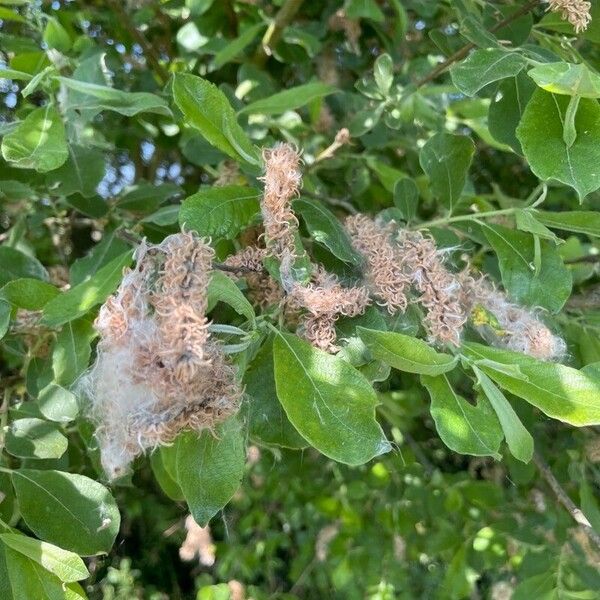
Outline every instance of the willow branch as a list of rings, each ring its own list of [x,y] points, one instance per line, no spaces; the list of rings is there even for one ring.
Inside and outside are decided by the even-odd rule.
[[[258,66],[263,66],[267,59],[272,54],[272,50],[277,44],[281,38],[285,29],[297,13],[305,0],[286,0],[275,16],[268,28],[255,55],[254,60]]]
[[[422,78],[417,81],[415,85],[418,88],[433,80],[448,69],[453,64],[461,60],[467,56],[470,51],[477,46],[472,43],[468,43],[435,67],[435,68]],[[531,10],[541,1],[539,0],[532,0],[519,9],[504,19],[495,24],[488,32],[494,33],[511,23]]]
[[[161,64],[159,55],[154,47],[140,30],[135,26],[126,10],[118,0],[107,0],[108,4],[115,12],[120,20],[122,25],[136,41],[141,47],[147,60],[159,81],[161,85],[165,85],[169,77],[169,73]]]
[[[589,539],[595,546],[600,551],[600,536],[591,526],[588,519],[581,510],[573,502],[552,472],[549,466],[537,451],[532,458],[542,476],[553,492],[558,500],[567,510],[573,519],[581,528]]]

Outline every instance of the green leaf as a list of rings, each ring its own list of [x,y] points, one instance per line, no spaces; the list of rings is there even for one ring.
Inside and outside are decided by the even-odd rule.
[[[163,453],[160,451],[154,451],[150,457],[150,462],[153,473],[163,492],[171,499],[177,502],[185,500],[183,494],[179,485],[167,470],[165,467],[163,459]]]
[[[373,356],[396,369],[413,373],[435,376],[449,371],[455,368],[459,358],[448,354],[438,352],[422,340],[398,333],[380,331],[358,327],[357,332]]]
[[[231,418],[215,428],[214,432],[206,430],[199,434],[195,432],[187,432],[180,435],[175,442],[177,448],[176,461],[177,481],[183,493],[194,520],[201,526],[205,526],[229,501],[239,487],[243,476],[245,461],[245,452],[244,439],[238,420]]]
[[[567,95],[593,99],[600,98],[600,76],[593,72],[584,64],[572,64],[564,62],[556,62],[536,66],[527,73],[535,82],[539,87],[548,92],[555,94]]]
[[[62,53],[66,53],[71,47],[71,41],[69,35],[65,29],[56,18],[51,17],[47,19],[46,26],[43,33],[43,40],[49,48],[57,50]]]
[[[12,478],[22,516],[26,524],[39,538],[81,555],[85,556],[108,552],[112,546],[120,526],[120,515],[114,499],[103,485],[85,476],[51,470],[43,471],[28,469],[21,469],[12,472]]]
[[[237,122],[236,116],[225,95],[213,84],[199,77],[189,74],[175,74],[173,81],[173,93],[175,102],[183,114],[186,123],[200,131],[209,143],[216,147],[232,158],[244,161],[254,165],[260,165],[258,152]]]
[[[0,540],[7,546],[39,564],[45,569],[55,575],[63,582],[68,583],[86,579],[90,575],[83,561],[78,555],[53,545],[21,534],[5,533],[0,535]]]
[[[28,81],[32,79],[32,74],[9,68],[0,68],[0,78],[5,79],[17,80],[22,81]]]
[[[600,424],[600,381],[578,370],[559,364],[540,361],[520,353],[489,347],[474,343],[464,343],[461,351],[471,360],[482,361],[474,363],[495,382],[509,392],[525,400],[538,408],[547,415],[576,426],[595,425]]]
[[[394,204],[399,210],[403,218],[408,222],[412,221],[415,217],[419,199],[419,192],[416,184],[414,180],[408,177],[405,177],[397,181],[394,187]]]
[[[86,596],[79,584],[73,582],[66,584],[43,567],[36,561],[6,546],[4,548],[8,573],[8,577],[12,590],[14,600],[30,600],[34,599],[53,600],[85,600]]]
[[[283,113],[289,110],[294,110],[306,105],[314,100],[337,92],[338,90],[333,86],[320,82],[311,82],[279,92],[269,97],[261,99],[247,105],[240,110],[238,114],[254,114],[275,115]]]
[[[68,150],[63,121],[57,109],[51,104],[32,110],[18,126],[3,138],[1,148],[3,158],[14,166],[19,168],[34,169],[40,172],[47,172],[59,167],[68,159]]]
[[[546,241],[541,241],[541,269],[536,273],[535,264],[535,246],[533,237],[526,233],[496,225],[483,224],[485,235],[498,257],[503,284],[510,297],[515,301],[530,306],[541,306],[553,312],[558,312],[570,296],[572,285],[572,277],[555,246]]]
[[[421,166],[429,178],[431,187],[434,194],[451,213],[454,207],[460,197],[464,188],[468,171],[471,164],[475,148],[472,140],[468,137],[442,133],[437,133],[426,142],[420,153],[420,162]]]
[[[24,278],[33,278],[46,281],[48,278],[48,274],[46,270],[43,266],[37,259],[9,246],[0,246],[0,287],[12,280]]]
[[[540,238],[550,240],[556,244],[564,242],[537,219],[534,210],[530,209],[518,209],[515,213],[516,226],[521,231],[532,233]]]
[[[254,322],[255,318],[254,310],[252,306],[232,279],[229,278],[225,273],[218,271],[213,271],[208,288],[208,302],[209,312],[219,302],[223,302],[229,305],[239,314],[246,317],[249,321]]]
[[[367,379],[348,363],[337,357],[317,349],[295,336],[287,333],[279,333],[274,342],[275,381],[278,397],[289,419],[299,433],[313,446],[323,454],[339,462],[351,465],[362,464],[390,450],[390,445],[375,418],[376,395]]]
[[[11,305],[6,301],[0,297],[0,339],[2,339],[8,330],[12,309]]]
[[[94,328],[89,322],[82,319],[66,323],[57,336],[52,353],[52,365],[55,383],[65,386],[70,386],[87,369],[91,353],[91,341],[96,335]]]
[[[600,171],[596,168],[600,160],[600,146],[596,143],[600,133],[600,107],[597,101],[589,99],[581,99],[575,119],[576,139],[572,145],[568,147],[563,138],[563,129],[569,98],[564,96],[551,94],[537,89],[529,102],[517,131],[517,136],[533,173],[542,180],[557,180],[575,189],[582,202],[586,195],[600,187]]]
[[[213,62],[213,66],[217,69],[231,61],[245,49],[257,36],[265,27],[265,23],[258,23],[247,28],[235,39],[222,48],[215,56]]]
[[[349,235],[336,216],[321,203],[313,200],[299,199],[294,202],[293,207],[302,217],[313,240],[327,247],[334,256],[347,263],[357,265],[362,264],[362,258],[353,248]]]
[[[126,116],[133,116],[143,112],[159,114],[165,116],[171,116],[171,112],[166,101],[157,95],[145,92],[128,92],[112,88],[104,85],[63,77],[56,77],[68,89],[80,93],[76,96],[69,96],[66,108],[70,110],[110,110]]]
[[[68,445],[67,439],[60,431],[56,424],[37,418],[24,418],[12,421],[6,436],[6,450],[15,457],[26,458],[43,459],[60,458],[66,450]]]
[[[451,78],[454,84],[460,91],[468,96],[473,96],[481,89],[490,83],[509,77],[514,77],[521,71],[526,64],[525,58],[520,54],[513,52],[508,52],[499,48],[487,48],[473,51],[467,58],[450,69]]]
[[[49,326],[58,326],[76,319],[85,314],[95,306],[105,301],[108,296],[116,289],[122,278],[123,269],[131,263],[131,252],[129,251],[114,259],[95,273],[93,277],[63,293],[46,304],[43,310],[43,322]]]
[[[52,421],[63,423],[71,421],[76,418],[79,411],[76,397],[68,390],[55,383],[50,383],[40,391],[37,401],[38,406],[42,415],[46,418]]]
[[[71,285],[75,286],[89,279],[101,268],[117,257],[122,256],[128,249],[128,244],[117,237],[117,231],[113,231],[105,234],[102,240],[90,250],[86,256],[76,260],[71,264],[69,278]]]
[[[246,405],[250,436],[265,444],[295,449],[301,449],[307,447],[308,443],[304,440],[292,425],[286,415],[278,399],[277,394],[274,375],[273,350],[273,341],[270,337],[261,348],[249,366],[244,376],[245,392],[250,397]]]
[[[259,199],[260,191],[249,187],[230,185],[231,186],[201,188],[198,192],[184,200],[179,211],[179,224],[189,230],[194,230],[201,236],[208,236],[218,238],[235,239],[243,230],[248,227],[260,210]]]
[[[374,78],[380,92],[385,96],[388,94],[392,84],[394,75],[392,59],[389,54],[385,53],[377,57],[374,64]]]
[[[515,131],[521,120],[528,102],[536,88],[535,84],[523,72],[515,77],[508,78],[500,82],[498,89],[490,104],[488,112],[488,125],[490,133],[498,142],[509,146],[516,152],[522,155],[522,148]]]
[[[94,195],[97,187],[105,173],[106,167],[103,153],[98,150],[77,145],[69,145],[68,150],[69,155],[67,161],[59,168],[48,174],[46,180],[47,184],[55,193],[66,196],[77,193],[87,198]]]
[[[349,0],[345,7],[345,14],[348,19],[358,19],[363,18],[371,20],[378,23],[382,23],[385,21],[385,17],[375,0]]]
[[[454,391],[446,375],[436,376],[421,375],[421,380],[431,396],[431,404],[430,411],[441,439],[450,449],[458,453],[479,456],[491,456],[497,459],[502,458],[498,452],[503,436],[501,427],[493,410],[485,397],[480,397],[477,406],[472,405]]]
[[[533,214],[538,221],[550,228],[564,230],[588,235],[592,237],[600,237],[600,213],[595,211],[572,211],[554,212],[534,210]]]
[[[533,455],[534,448],[534,444],[532,436],[524,426],[516,413],[507,399],[504,395],[487,375],[473,364],[473,368],[479,384],[482,390],[490,402],[499,420],[510,451],[515,458],[525,463],[529,463]]]
[[[50,301],[60,293],[56,287],[40,279],[24,278],[14,280],[7,283],[0,290],[0,296],[16,307],[34,311],[41,310]]]

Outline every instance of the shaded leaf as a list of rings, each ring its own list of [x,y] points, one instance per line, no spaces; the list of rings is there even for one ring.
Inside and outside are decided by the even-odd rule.
[[[224,94],[213,84],[199,77],[189,74],[175,74],[173,81],[173,93],[175,102],[184,116],[186,123],[199,130],[207,141],[231,157],[255,165],[260,164],[257,150],[252,144],[237,121],[235,113]]]
[[[206,526],[212,517],[227,504],[240,485],[244,471],[245,459],[244,439],[238,420],[231,418],[215,428],[214,433],[205,429],[200,435],[196,432],[187,432],[180,435],[175,442],[177,448],[176,459],[177,481],[183,493],[194,520],[201,526]]]
[[[231,185],[229,186],[203,188],[183,201],[179,213],[179,224],[189,230],[194,230],[201,236],[211,236],[219,238],[234,239],[246,228],[248,227],[260,210],[259,201],[259,191],[253,188]]]
[[[541,268],[536,273],[535,264],[535,249],[533,237],[529,234],[497,225],[483,224],[485,235],[498,257],[503,285],[512,299],[527,306],[542,306],[553,312],[558,312],[570,296],[572,285],[572,277],[555,246],[544,240],[540,241],[541,253]],[[553,290],[550,295],[547,290]]]
[[[58,296],[46,304],[43,310],[43,322],[50,326],[58,326],[76,319],[85,314],[93,307],[103,302],[117,287],[122,278],[123,270],[131,261],[131,252],[127,252],[114,259],[96,272],[94,276]]]
[[[551,94],[538,89],[530,99],[517,130],[517,135],[531,169],[536,176],[543,180],[557,180],[575,189],[581,202],[586,195],[600,187],[600,171],[597,167],[600,161],[600,146],[596,143],[600,133],[600,107],[597,101],[584,98],[580,100],[575,120],[576,138],[572,145],[568,147],[563,138],[563,128],[569,100],[566,96]]]
[[[475,148],[471,139],[465,136],[461,136],[444,133],[437,133],[426,142],[420,153],[420,162],[421,166],[429,178],[433,194],[438,197],[444,206],[451,212],[462,193],[465,184],[468,171],[471,164]]]
[[[508,52],[499,48],[486,48],[472,51],[467,58],[450,69],[450,73],[454,84],[460,91],[469,96],[473,96],[481,89],[490,83],[509,77],[514,77],[521,71],[526,64],[525,58],[520,54],[513,52]]]
[[[47,106],[38,108],[29,113],[25,119],[13,130],[3,137],[1,148],[3,158],[14,166],[20,168],[34,169],[40,172],[47,172],[59,167],[68,159],[68,150],[63,121],[58,111],[50,102]]]
[[[26,458],[43,459],[60,458],[66,450],[68,445],[67,439],[60,431],[56,424],[38,418],[24,418],[12,421],[6,436],[6,450],[15,457]]]
[[[311,200],[299,199],[294,202],[294,207],[304,220],[312,239],[328,248],[334,256],[345,262],[356,265],[360,265],[362,261],[361,257],[353,248],[349,235],[336,216],[319,202]]]
[[[316,99],[329,95],[338,91],[334,86],[320,82],[311,82],[279,92],[269,97],[261,99],[247,105],[240,110],[238,114],[251,113],[255,113],[267,115],[275,115],[280,114],[289,110],[294,110],[303,106]]]

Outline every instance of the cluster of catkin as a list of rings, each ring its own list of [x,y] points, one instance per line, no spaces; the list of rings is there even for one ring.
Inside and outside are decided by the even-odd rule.
[[[385,222],[359,213],[346,218],[344,226],[356,251],[363,257],[363,284],[346,286],[319,265],[313,265],[309,281],[298,281],[294,276],[294,263],[300,258],[297,254],[298,221],[292,209],[292,200],[298,194],[302,179],[299,153],[290,144],[279,144],[264,153],[264,193],[261,205],[264,229],[265,247],[250,246],[226,260],[226,264],[246,274],[255,293],[261,285],[264,292],[261,303],[277,302],[301,314],[299,333],[315,346],[329,352],[337,351],[335,322],[341,316],[358,316],[374,301],[392,314],[405,312],[411,302],[419,304],[424,312],[423,323],[432,344],[459,346],[465,325],[469,321],[489,343],[529,354],[537,358],[548,360],[560,358],[566,350],[562,339],[554,335],[535,313],[512,303],[486,279],[475,275],[468,269],[460,273],[453,273],[445,266],[444,251],[437,248],[433,240],[417,231],[402,229],[392,222]],[[263,261],[268,255],[280,261],[280,281],[276,282],[264,270]],[[482,312],[489,315],[489,319],[481,318]]]
[[[97,427],[96,436],[100,447],[102,464],[108,477],[112,479],[123,474],[133,459],[146,450],[169,443],[184,429],[200,430],[213,427],[238,409],[242,393],[233,368],[227,363],[218,343],[210,339],[207,317],[207,290],[214,254],[209,244],[189,233],[170,235],[159,245],[140,244],[135,253],[136,266],[125,275],[117,292],[102,306],[95,324],[100,336],[95,364],[80,383],[90,402],[90,414]]]

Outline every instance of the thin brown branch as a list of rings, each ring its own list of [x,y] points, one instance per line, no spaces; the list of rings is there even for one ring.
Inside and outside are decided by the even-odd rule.
[[[451,65],[466,57],[470,51],[476,47],[474,43],[468,43],[446,59],[446,60],[439,64],[431,71],[426,75],[417,81],[415,85],[418,88],[433,80],[448,69]],[[504,19],[495,24],[488,32],[494,33],[511,23],[534,8],[541,0],[532,0],[519,9]]]
[[[286,0],[275,16],[272,22],[267,30],[255,55],[254,60],[258,66],[263,66],[271,54],[273,50],[281,38],[286,28],[297,13],[305,0]]]
[[[135,25],[132,21],[129,15],[119,0],[107,0],[108,5],[114,10],[120,20],[122,25],[142,48],[145,56],[155,75],[159,81],[160,85],[165,85],[169,77],[169,73],[160,62],[160,58],[154,46],[148,40],[145,36]]]
[[[558,500],[567,510],[573,519],[581,528],[589,539],[595,546],[600,551],[600,536],[591,526],[587,518],[581,510],[573,502],[552,472],[549,466],[539,453],[534,452],[533,460],[540,473],[555,495]]]

